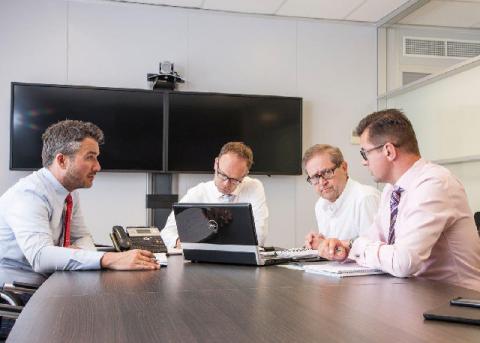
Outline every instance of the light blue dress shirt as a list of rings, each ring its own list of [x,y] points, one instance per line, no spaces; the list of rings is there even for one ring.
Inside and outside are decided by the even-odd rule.
[[[44,168],[20,180],[0,197],[0,273],[2,268],[21,270],[28,272],[45,273],[51,273],[57,270],[74,270],[101,269],[100,260],[104,253],[95,251],[93,240],[84,222],[80,206],[78,193],[74,190],[71,194],[73,198],[73,207],[71,223],[71,245],[80,249],[63,248],[63,226],[65,207],[65,198],[69,193],[52,174],[48,169]]]

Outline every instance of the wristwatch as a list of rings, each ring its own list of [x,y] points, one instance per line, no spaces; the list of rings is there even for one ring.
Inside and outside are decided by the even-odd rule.
[[[354,242],[358,237],[356,237],[351,239],[350,238],[348,245],[349,250],[353,249],[352,248],[352,246]]]

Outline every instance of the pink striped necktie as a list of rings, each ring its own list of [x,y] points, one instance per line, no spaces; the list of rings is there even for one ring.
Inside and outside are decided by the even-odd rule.
[[[390,204],[391,215],[390,218],[390,223],[388,239],[388,244],[394,244],[395,242],[395,225],[397,217],[398,212],[398,208],[401,196],[401,194],[404,190],[402,188],[398,187],[395,186],[393,191],[391,195]]]

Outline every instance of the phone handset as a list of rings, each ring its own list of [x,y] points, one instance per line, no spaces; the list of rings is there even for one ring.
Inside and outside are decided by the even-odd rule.
[[[117,226],[112,227],[112,233],[111,238],[116,250],[119,251],[123,251],[128,250],[130,249],[132,244],[130,239],[127,235],[125,231],[122,226]]]

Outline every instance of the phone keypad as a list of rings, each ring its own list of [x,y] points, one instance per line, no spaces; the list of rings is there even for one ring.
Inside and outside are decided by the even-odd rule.
[[[131,243],[131,249],[141,249],[150,251],[153,253],[166,253],[167,249],[164,243],[160,237],[148,236],[138,237],[130,237]]]

